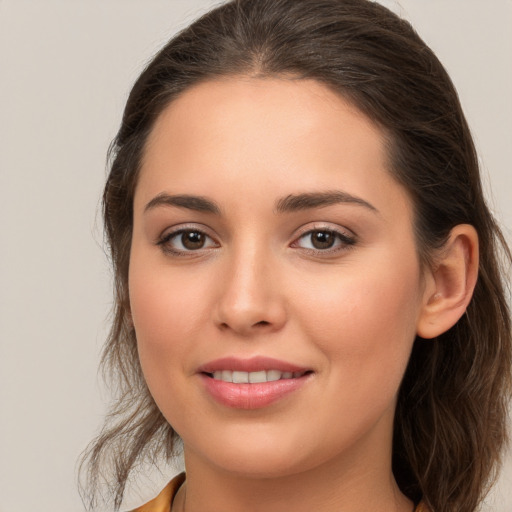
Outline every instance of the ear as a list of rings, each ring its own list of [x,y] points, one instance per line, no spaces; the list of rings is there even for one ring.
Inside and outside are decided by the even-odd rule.
[[[478,251],[478,235],[473,225],[461,224],[453,228],[447,241],[436,257],[434,267],[427,272],[422,306],[417,326],[417,335],[423,338],[434,338],[450,329],[464,314],[472,296],[478,275],[479,256]]]

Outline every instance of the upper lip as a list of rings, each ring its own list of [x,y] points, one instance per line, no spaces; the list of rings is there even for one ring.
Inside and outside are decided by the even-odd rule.
[[[216,371],[223,370],[241,371],[248,372],[253,372],[265,370],[277,370],[283,372],[304,372],[310,369],[303,367],[284,361],[269,357],[259,356],[244,359],[235,357],[224,357],[205,363],[198,368],[198,373],[212,373]]]

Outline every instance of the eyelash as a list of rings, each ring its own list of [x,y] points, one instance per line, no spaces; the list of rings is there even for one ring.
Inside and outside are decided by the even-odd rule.
[[[155,243],[160,246],[164,252],[176,256],[189,256],[200,253],[204,250],[215,246],[218,244],[203,230],[191,227],[184,227],[167,233]],[[301,248],[311,254],[321,256],[325,256],[334,254],[348,250],[357,243],[356,237],[328,227],[315,227],[304,232],[294,240],[290,247],[298,247],[298,242],[303,239],[316,233],[322,233],[335,236],[334,245],[336,246],[323,249],[313,248]],[[197,249],[179,249],[173,248],[171,244],[174,238],[175,239],[186,233],[194,233],[204,237],[214,243],[208,247],[201,247]],[[183,247],[183,238],[181,244]]]
[[[302,248],[310,254],[322,256],[325,256],[334,254],[348,250],[354,246],[357,242],[356,237],[329,227],[316,227],[308,230],[300,235],[291,245],[291,247],[296,247],[299,241],[309,236],[310,237],[315,233],[319,234],[320,233],[326,234],[334,236],[334,242],[335,246],[324,249],[310,248]]]
[[[185,227],[167,233],[157,241],[157,245],[161,247],[164,252],[176,256],[189,256],[195,253],[198,253],[210,247],[202,247],[198,249],[174,249],[171,244],[173,239],[178,239],[182,235],[186,233],[195,233],[203,236],[207,239],[214,242],[216,244],[210,236],[206,233],[203,230],[191,227]]]

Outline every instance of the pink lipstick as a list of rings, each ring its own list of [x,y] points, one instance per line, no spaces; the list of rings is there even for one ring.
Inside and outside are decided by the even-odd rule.
[[[308,369],[283,361],[266,357],[255,357],[248,359],[240,359],[231,357],[214,360],[201,366],[198,370],[206,390],[216,401],[227,407],[245,409],[258,409],[269,405],[300,389],[313,372]]]

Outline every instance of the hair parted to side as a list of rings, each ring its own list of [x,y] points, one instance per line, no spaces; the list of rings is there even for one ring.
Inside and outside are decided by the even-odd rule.
[[[505,292],[505,277],[512,255],[484,200],[475,148],[454,87],[440,62],[408,23],[380,5],[368,0],[233,0],[209,12],[171,40],[152,60],[134,85],[128,100],[120,129],[110,149],[111,167],[103,198],[105,228],[115,274],[115,305],[113,323],[103,356],[103,367],[117,385],[118,396],[99,436],[92,442],[81,463],[89,482],[82,494],[92,508],[105,479],[115,508],[119,509],[128,477],[142,461],[173,457],[177,436],[157,408],[146,387],[138,359],[135,333],[130,320],[128,281],[134,193],[147,137],[165,107],[191,86],[207,80],[234,75],[318,80],[351,102],[379,126],[387,137],[391,173],[408,191],[414,205],[418,253],[426,266],[434,249],[442,247],[452,227],[466,222],[476,228],[480,241],[479,279],[467,312],[454,327],[434,340],[417,339],[399,394],[395,420],[393,472],[403,492],[416,502],[421,498],[436,512],[473,512],[485,494],[499,466],[501,450],[506,440],[507,404],[511,387],[511,320]]]

